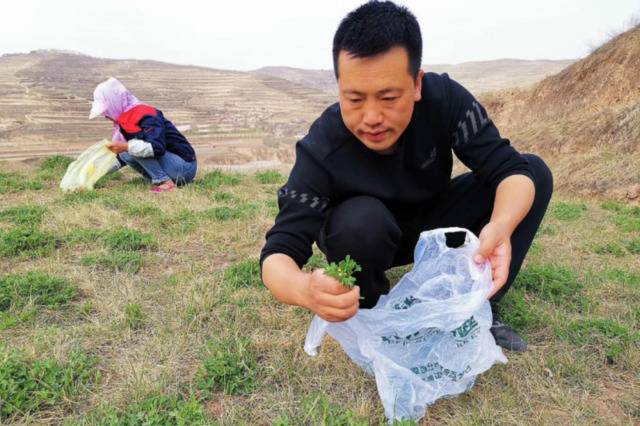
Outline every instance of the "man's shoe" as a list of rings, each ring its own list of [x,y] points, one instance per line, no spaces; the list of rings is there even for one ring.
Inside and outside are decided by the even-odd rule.
[[[515,352],[524,352],[527,348],[527,343],[510,327],[497,320],[494,320],[490,330],[493,335],[497,345],[505,349]]]

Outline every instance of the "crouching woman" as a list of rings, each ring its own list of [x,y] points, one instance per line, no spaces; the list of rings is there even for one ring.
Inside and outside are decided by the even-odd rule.
[[[141,102],[120,82],[114,78],[110,78],[97,86],[94,92],[94,99],[89,117],[91,119],[99,116],[103,116],[114,123],[114,131],[108,148],[117,155],[119,165],[114,171],[126,165],[130,166],[153,184],[151,192],[161,192],[173,190],[177,186],[187,184],[196,177],[197,165],[195,153],[190,143],[164,115],[160,110]]]

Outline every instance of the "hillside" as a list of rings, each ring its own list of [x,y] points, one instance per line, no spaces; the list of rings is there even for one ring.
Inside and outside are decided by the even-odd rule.
[[[446,72],[474,93],[480,93],[508,88],[528,86],[550,75],[557,73],[575,61],[571,60],[533,60],[501,59],[487,61],[465,62],[457,64],[423,64],[423,70],[432,72],[441,73]],[[287,67],[265,67],[252,72],[257,75],[265,75],[279,78],[309,87],[334,93],[337,91],[336,81],[332,70],[310,70]]]
[[[216,163],[243,162],[259,159],[291,160],[292,151],[289,145],[305,132],[312,120],[333,100],[332,96],[320,91],[274,77],[246,73],[176,65],[151,61],[97,59],[82,55],[47,51],[28,54],[0,56],[0,158],[21,158],[58,152],[75,152],[96,140],[110,135],[110,124],[103,120],[87,120],[94,85],[110,76],[116,76],[140,98],[167,112],[168,118],[184,129],[200,153],[206,154]]]
[[[571,65],[556,75],[547,78],[527,90],[510,90],[488,94],[482,98],[502,132],[512,140],[519,148],[543,154],[552,163],[558,189],[588,195],[612,196],[640,201],[640,74],[640,25],[618,36],[602,46],[587,57]]]

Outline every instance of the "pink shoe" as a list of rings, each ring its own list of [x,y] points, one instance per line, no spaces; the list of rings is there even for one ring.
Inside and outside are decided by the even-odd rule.
[[[172,180],[168,180],[151,188],[150,191],[154,193],[158,193],[170,191],[175,190],[176,186]]]

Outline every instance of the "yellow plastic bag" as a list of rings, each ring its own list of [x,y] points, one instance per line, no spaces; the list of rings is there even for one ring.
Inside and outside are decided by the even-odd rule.
[[[60,184],[60,188],[65,192],[70,192],[80,190],[93,190],[95,183],[117,164],[118,161],[115,154],[105,146],[110,142],[105,139],[91,146],[80,154],[78,158],[68,166],[67,170]]]

